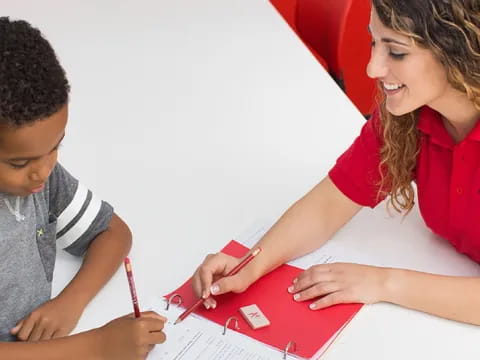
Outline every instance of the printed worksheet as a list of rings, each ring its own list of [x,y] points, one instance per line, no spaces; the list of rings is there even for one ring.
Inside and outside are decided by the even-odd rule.
[[[282,353],[257,341],[247,337],[231,329],[227,329],[225,335],[222,334],[224,330],[222,326],[199,317],[193,314],[177,325],[172,325],[183,310],[173,305],[165,312],[165,301],[159,297],[151,308],[155,311],[167,317],[168,321],[165,326],[165,331],[167,335],[167,340],[164,344],[158,345],[152,351],[148,357],[148,360],[279,360],[283,357]]]

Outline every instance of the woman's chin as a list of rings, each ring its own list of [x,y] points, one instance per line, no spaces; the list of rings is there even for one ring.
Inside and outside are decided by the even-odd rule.
[[[401,106],[396,106],[388,103],[388,100],[386,103],[386,108],[389,113],[395,116],[401,116],[409,113],[415,110],[416,110],[416,108]]]

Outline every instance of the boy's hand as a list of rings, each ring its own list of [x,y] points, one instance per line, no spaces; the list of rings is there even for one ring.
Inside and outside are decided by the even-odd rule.
[[[15,327],[11,331],[11,335],[16,335],[18,340],[25,341],[29,341],[48,340],[54,338],[62,337],[68,335],[76,325],[83,311],[83,308],[77,307],[65,298],[58,297],[44,303],[23,319],[19,321]]]
[[[95,336],[98,340],[98,348],[100,349],[101,359],[130,360],[144,360],[155,345],[165,342],[166,336],[163,330],[164,324],[167,319],[154,312],[143,312],[140,318],[135,318],[132,314],[113,320],[102,327],[95,330]]]

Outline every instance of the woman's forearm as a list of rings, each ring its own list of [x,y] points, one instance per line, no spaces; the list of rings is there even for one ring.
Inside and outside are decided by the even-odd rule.
[[[330,179],[326,177],[308,193],[293,205],[289,209],[257,244],[264,250],[256,261],[254,266],[249,269],[253,274],[252,278],[256,279],[280,265],[292,259],[313,251],[322,245],[339,229],[346,223],[360,210],[361,206],[352,201],[339,191]]]
[[[402,269],[385,269],[387,272],[387,279],[382,300],[441,317],[470,324],[480,325],[480,278],[472,277],[461,277],[438,275]]]

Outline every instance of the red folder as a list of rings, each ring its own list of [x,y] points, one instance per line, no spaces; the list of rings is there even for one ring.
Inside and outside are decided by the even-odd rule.
[[[362,304],[339,304],[325,309],[313,311],[308,306],[311,302],[297,302],[293,300],[293,295],[287,292],[287,288],[292,284],[292,280],[304,270],[293,266],[285,264],[266,275],[253,284],[243,294],[232,293],[216,296],[217,308],[208,310],[202,306],[195,312],[201,316],[217,323],[223,325],[230,316],[236,316],[238,320],[240,329],[236,331],[283,351],[288,343],[293,340],[296,344],[295,355],[306,358],[311,358],[360,310]],[[255,303],[270,321],[271,325],[254,331],[239,314],[239,308]],[[175,293],[182,295],[182,307],[189,308],[197,299],[191,287],[191,278],[179,288],[164,297],[168,298]],[[232,240],[221,252],[240,258],[249,250],[239,243]]]

